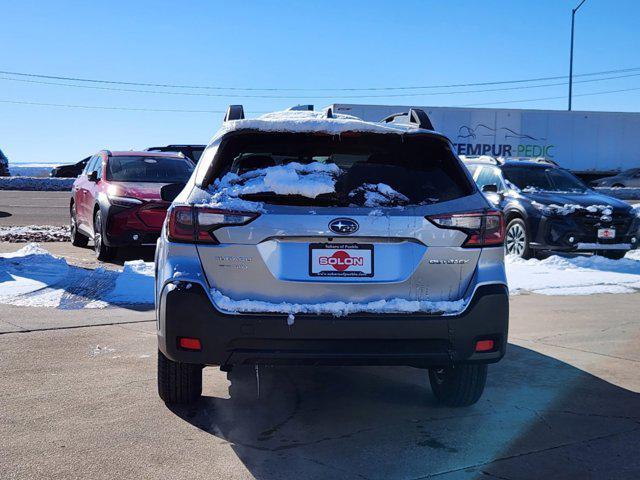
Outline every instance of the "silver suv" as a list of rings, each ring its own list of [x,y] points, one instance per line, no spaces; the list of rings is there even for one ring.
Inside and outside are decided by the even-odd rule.
[[[474,404],[484,391],[488,363],[497,362],[505,354],[508,324],[508,301],[503,254],[504,224],[501,212],[492,209],[454,153],[449,139],[434,131],[427,114],[415,108],[374,123],[326,111],[284,111],[246,120],[241,106],[231,106],[221,129],[212,139],[187,185],[167,185],[162,193],[164,200],[173,200],[156,253],[156,306],[158,333],[158,385],[160,397],[167,403],[191,403],[201,395],[203,366],[217,365],[225,372],[238,365],[281,364],[312,365],[405,365],[428,369],[432,392],[446,405],[459,406]]]

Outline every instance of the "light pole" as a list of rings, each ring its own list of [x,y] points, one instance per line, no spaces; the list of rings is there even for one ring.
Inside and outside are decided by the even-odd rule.
[[[575,15],[579,8],[583,5],[586,0],[582,0],[577,6],[576,8],[572,9],[571,32],[570,60],[569,81],[568,109],[570,112],[572,109],[572,94],[573,60],[574,38],[574,33]]]

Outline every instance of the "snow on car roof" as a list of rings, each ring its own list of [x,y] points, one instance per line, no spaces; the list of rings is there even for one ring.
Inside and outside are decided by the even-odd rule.
[[[254,119],[231,120],[224,123],[221,129],[217,132],[212,141],[232,131],[247,130],[256,130],[268,132],[317,133],[338,134],[349,131],[354,132],[393,134],[401,134],[415,131],[437,133],[430,130],[421,129],[413,124],[368,122],[354,116],[334,113],[331,118],[327,117],[327,111],[296,111],[288,110],[266,114]]]

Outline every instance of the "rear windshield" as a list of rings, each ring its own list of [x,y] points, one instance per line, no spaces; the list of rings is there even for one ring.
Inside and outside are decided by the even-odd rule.
[[[577,192],[584,192],[588,187],[578,178],[566,170],[558,168],[529,167],[525,166],[513,166],[507,165],[502,168],[504,176],[507,180],[522,190],[562,191]]]
[[[118,156],[109,158],[107,168],[107,180],[118,182],[137,182],[160,183],[178,183],[186,182],[189,178],[193,170],[193,166],[191,162],[182,158],[141,156]]]
[[[230,186],[240,198],[279,204],[359,206],[375,207],[385,206],[425,205],[453,199],[472,194],[473,188],[447,142],[437,137],[429,136],[371,135],[335,136],[299,134],[255,135],[246,134],[228,140],[218,159],[218,182],[209,188]]]

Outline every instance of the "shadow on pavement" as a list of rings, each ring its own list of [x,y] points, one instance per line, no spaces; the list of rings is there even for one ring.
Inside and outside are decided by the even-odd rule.
[[[636,448],[640,443],[640,395],[614,385],[560,361],[525,348],[510,345],[505,360],[489,367],[489,378],[485,394],[475,406],[461,409],[445,408],[436,403],[429,389],[426,371],[411,368],[383,367],[260,367],[260,395],[257,399],[255,371],[250,367],[237,368],[229,374],[229,398],[204,397],[195,406],[172,408],[174,413],[191,424],[230,444],[251,474],[259,479],[413,479],[434,477],[445,479],[640,478],[640,457]]]

